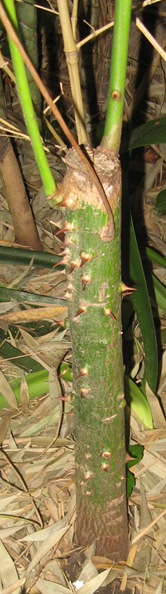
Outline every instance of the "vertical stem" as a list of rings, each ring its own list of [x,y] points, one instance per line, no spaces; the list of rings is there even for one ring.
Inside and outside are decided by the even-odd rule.
[[[120,144],[122,123],[123,109],[127,62],[128,42],[132,0],[116,0],[115,9],[113,40],[110,75],[109,94],[108,104],[104,134],[102,140],[102,145],[115,149],[118,154]]]
[[[42,143],[36,118],[34,111],[29,89],[23,60],[18,50],[13,41],[9,35],[9,45],[15,73],[16,77],[18,92],[23,113],[28,132],[31,139],[32,145],[36,160],[44,186],[46,194],[47,195],[51,194],[55,189],[55,183],[48,163],[46,157]],[[14,0],[3,0],[4,7],[17,33],[18,33],[18,26],[16,13],[15,9]]]
[[[76,43],[76,31],[77,21],[78,5],[78,0],[73,0],[73,6],[72,10],[71,23],[73,35],[74,40]]]
[[[67,169],[64,186],[65,200],[70,205],[67,211],[67,219],[70,227],[67,235],[69,239],[68,252],[68,280],[69,318],[73,355],[73,398],[76,432],[76,461],[77,541],[83,546],[89,545],[96,539],[97,554],[104,555],[116,560],[126,558],[128,547],[125,471],[124,391],[123,386],[122,344],[121,329],[121,295],[120,291],[121,271],[120,246],[121,236],[121,171],[117,156],[109,148],[99,147],[94,152],[94,166],[105,188],[114,215],[115,235],[111,240],[108,222],[108,217],[80,160],[73,151],[69,151],[67,158]]]
[[[80,81],[78,65],[78,55],[77,50],[72,31],[70,20],[68,7],[67,0],[57,0],[58,7],[63,37],[64,43],[64,48],[69,74],[71,89],[72,96],[74,104],[76,126],[79,144],[85,144],[87,141],[87,137],[85,128],[84,117],[84,113]]]
[[[42,251],[42,245],[39,238],[28,198],[17,160],[9,137],[5,136],[0,138],[0,173],[3,180],[5,191],[6,189],[8,203],[12,217],[15,234],[17,240],[19,244],[28,246],[35,250]]]
[[[25,48],[36,69],[38,69],[38,51],[37,28],[37,9],[35,6],[35,0],[28,0],[28,3],[24,2],[16,2],[16,11],[20,29],[20,34]],[[25,68],[30,92],[34,107],[37,108],[38,114],[37,121],[39,129],[42,134],[42,126],[41,109],[42,105],[41,96],[40,92],[32,76],[27,68]]]

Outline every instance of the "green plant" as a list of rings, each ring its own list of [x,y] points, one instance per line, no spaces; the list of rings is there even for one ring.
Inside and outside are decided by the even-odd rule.
[[[51,194],[55,189],[55,184],[44,150],[41,139],[38,125],[34,110],[29,88],[27,77],[23,60],[17,48],[9,35],[8,39],[16,78],[19,96],[28,132],[31,139],[32,146],[42,179],[46,194],[47,195]],[[14,0],[4,0],[3,4],[10,19],[18,35],[18,25],[16,12],[14,2]]]
[[[115,236],[110,228],[110,223],[101,200],[95,201],[87,173],[79,160],[69,154],[67,162],[68,171],[65,180],[65,197],[62,190],[62,208],[66,207],[67,224],[67,238],[70,238],[67,269],[69,277],[69,314],[73,351],[73,402],[75,411],[77,443],[76,447],[77,501],[78,512],[77,531],[78,538],[81,544],[88,544],[97,536],[99,554],[121,557],[127,555],[127,521],[125,491],[125,442],[124,419],[123,377],[121,330],[121,273],[120,240],[121,223],[120,219],[121,201],[121,190],[120,167],[116,153],[119,149],[120,143],[128,38],[131,8],[131,0],[126,1],[116,0],[115,23],[108,109],[102,145],[94,153],[94,161],[99,176],[102,182],[101,159],[105,164],[104,176],[108,175],[107,186],[114,185],[113,192],[108,196],[114,219]],[[136,289],[131,298],[141,330],[145,354],[145,370],[141,390],[130,379],[125,380],[129,402],[134,402],[134,409],[149,429],[153,426],[150,409],[146,400],[145,385],[147,380],[154,392],[156,388],[157,374],[157,349],[154,325],[147,287],[132,222],[130,221],[130,255],[123,272],[125,282]],[[77,200],[73,202],[73,182],[72,171],[81,170],[81,175],[88,193],[88,201],[77,183],[74,189]],[[137,139],[131,137],[130,144],[122,145],[122,150],[132,148],[142,142],[144,129]],[[55,114],[58,114],[40,80],[40,88]],[[111,511],[114,506],[114,532],[110,532]],[[68,133],[68,137],[81,157],[80,149],[74,144],[72,135]],[[60,198],[54,198],[57,206]],[[155,132],[160,130],[157,123]],[[144,141],[148,137],[145,130]]]

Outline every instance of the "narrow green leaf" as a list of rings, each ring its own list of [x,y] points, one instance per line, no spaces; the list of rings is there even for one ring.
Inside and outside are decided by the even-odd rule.
[[[10,359],[11,363],[15,364],[17,366],[26,371],[33,372],[41,371],[43,369],[41,365],[36,361],[30,357],[26,355],[25,355],[18,349],[12,345],[8,342],[7,337],[5,333],[1,328],[0,331],[0,356],[1,356],[6,359]]]
[[[66,307],[66,300],[64,299],[57,299],[53,297],[50,297],[46,295],[40,295],[32,293],[29,293],[25,291],[17,290],[13,289],[9,289],[5,287],[1,287],[0,290],[0,302],[10,301],[12,299],[20,303],[22,302],[35,303],[35,304],[40,303],[61,305],[65,305]]]
[[[71,365],[70,363],[62,362],[60,368],[60,374],[59,376],[63,378],[65,380],[71,382],[73,381],[73,378],[71,370]]]
[[[144,422],[145,427],[152,429],[153,427],[153,423],[151,411],[149,404],[145,396],[138,386],[133,382],[131,378],[129,378],[125,375],[124,377],[125,395],[127,402],[127,403],[132,409],[141,421]]]
[[[130,472],[128,468],[126,470],[126,490],[127,498],[129,498],[131,494],[134,487],[135,481],[134,475]]]
[[[137,289],[131,295],[132,304],[137,316],[142,335],[145,353],[145,365],[144,382],[147,381],[154,393],[156,388],[158,368],[157,344],[154,324],[148,291],[146,281],[140,256],[136,238],[132,218],[130,220],[130,239],[129,262],[129,274],[125,280],[126,284],[130,283],[130,285]]]
[[[150,144],[166,143],[166,117],[161,117],[145,123],[133,130],[131,136],[127,136],[121,143],[121,154],[129,150]]]
[[[153,249],[148,247],[146,250],[147,255],[150,260],[155,262],[164,268],[166,268],[166,258],[165,258],[158,253],[154,250]]]
[[[157,277],[153,274],[152,273],[151,279],[152,279],[154,294],[150,293],[153,300],[155,294],[155,299],[158,306],[166,312],[166,288]],[[166,259],[151,248],[148,247],[146,250],[147,255],[150,260],[155,262],[160,266],[166,269]],[[150,285],[149,291],[151,292],[151,287]]]
[[[128,448],[128,452],[130,455],[130,456],[134,457],[134,460],[129,460],[127,463],[126,468],[127,488],[127,498],[130,497],[132,491],[135,483],[135,479],[133,474],[130,472],[129,468],[139,463],[142,458],[143,454],[143,446],[142,446],[139,444],[135,444],[133,445],[129,445]]]
[[[165,312],[166,312],[166,288],[154,274],[152,274],[153,290],[154,288],[155,299],[158,306]],[[153,294],[152,297],[153,299]]]

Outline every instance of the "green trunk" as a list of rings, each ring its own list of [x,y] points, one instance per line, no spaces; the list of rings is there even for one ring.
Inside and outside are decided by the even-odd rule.
[[[73,354],[73,398],[76,432],[76,479],[77,501],[77,540],[80,545],[90,545],[96,538],[97,554],[108,556],[116,560],[126,558],[128,550],[125,467],[124,397],[121,328],[121,293],[120,289],[121,275],[120,249],[121,225],[121,171],[117,156],[109,148],[99,147],[93,154],[95,168],[106,192],[114,214],[115,228],[115,238],[110,239],[108,216],[105,211],[96,189],[92,184],[83,165],[73,150],[69,151],[67,158],[67,172],[64,180],[62,196],[67,210],[68,231],[66,240],[68,257],[68,281],[69,317]]]

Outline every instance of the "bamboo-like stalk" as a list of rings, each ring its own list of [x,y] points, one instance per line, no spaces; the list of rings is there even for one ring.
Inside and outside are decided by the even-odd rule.
[[[36,160],[44,186],[46,194],[47,195],[51,194],[55,189],[55,183],[48,163],[46,157],[42,143],[36,118],[34,111],[29,89],[23,60],[18,50],[10,36],[9,37],[9,43],[17,84],[18,92],[23,113],[28,132],[31,139],[32,145]],[[17,33],[18,33],[18,26],[16,13],[15,9],[14,0],[3,0],[4,7]]]
[[[37,28],[37,10],[34,4],[34,0],[28,0],[28,3],[24,2],[16,2],[16,12],[19,24],[20,31],[20,35],[23,41],[24,46],[26,50],[36,69],[38,68],[38,51]],[[39,128],[41,134],[42,132],[42,126],[41,109],[42,105],[41,96],[40,92],[32,76],[26,67],[26,74],[28,82],[30,92],[34,107],[35,107],[40,117],[37,117],[37,121]]]
[[[40,268],[46,268],[50,269],[58,265],[58,270],[64,270],[65,264],[65,258],[59,255],[53,254],[46,252],[41,254],[40,252],[26,249],[16,248],[12,247],[0,246],[0,262],[21,265],[25,266],[29,265],[33,258],[33,266]]]
[[[78,139],[79,144],[84,144],[87,142],[87,138],[84,119],[84,113],[80,81],[78,65],[78,54],[74,38],[70,21],[68,5],[66,0],[57,0],[58,7],[60,20],[64,43],[64,48],[69,74],[72,95],[74,106],[76,127],[77,131]]]
[[[74,41],[76,41],[76,30],[77,22],[78,6],[78,0],[74,0],[73,3],[72,11],[71,22],[72,29]]]
[[[105,125],[104,134],[102,140],[102,145],[112,148],[118,153],[120,144],[122,123],[123,109],[127,60],[128,42],[132,0],[116,0],[113,37],[113,41],[111,61],[110,79],[109,90],[108,105]]]
[[[38,235],[30,205],[21,173],[10,139],[7,136],[0,139],[0,172],[7,195],[8,204],[11,212],[16,239],[20,245],[25,245],[37,250],[42,251],[42,244]]]
[[[47,102],[50,107],[63,131],[81,159],[84,163],[90,175],[91,179],[95,185],[97,189],[99,195],[102,199],[102,201],[108,214],[112,236],[113,238],[114,232],[114,226],[113,215],[112,211],[111,206],[108,201],[105,191],[90,161],[80,147],[71,131],[70,130],[64,120],[56,105],[52,99],[46,88],[34,67],[23,47],[3,7],[1,0],[0,1],[0,17],[7,31],[11,37],[25,62],[33,76],[40,90]]]
[[[39,238],[32,212],[20,169],[9,137],[4,134],[4,136],[0,135],[0,173],[2,178],[5,191],[6,191],[8,204],[12,215],[13,225],[16,237],[18,242],[23,245],[28,245],[32,248],[42,252],[42,244]],[[4,97],[1,73],[0,71],[0,115],[4,117],[0,119],[4,119],[6,115],[5,109]]]
[[[78,42],[77,42],[76,46],[78,50],[84,45],[90,41],[94,39],[98,36],[100,35],[114,26],[114,21],[111,22],[103,26],[96,30],[93,29],[93,32],[87,36],[83,39]]]

